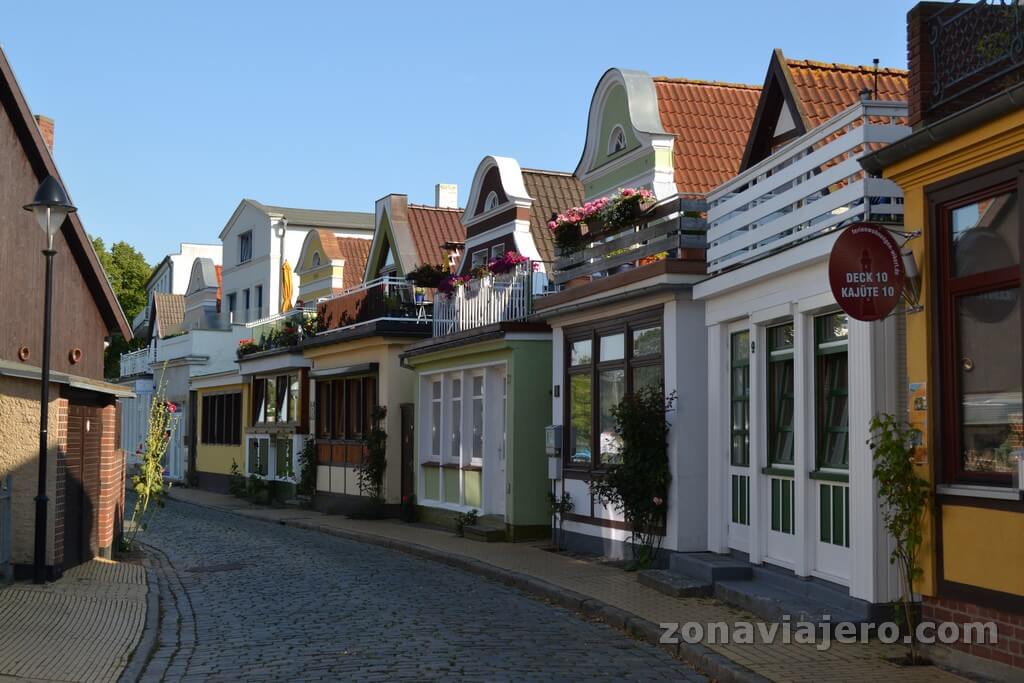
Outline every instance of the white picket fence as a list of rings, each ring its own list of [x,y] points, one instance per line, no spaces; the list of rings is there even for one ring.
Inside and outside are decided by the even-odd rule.
[[[455,290],[450,296],[439,292],[435,295],[433,309],[433,336],[442,336],[497,323],[525,319],[532,311],[532,299],[535,275],[545,276],[541,273],[534,274],[532,262],[526,262],[518,266],[508,274],[494,275],[472,280]]]

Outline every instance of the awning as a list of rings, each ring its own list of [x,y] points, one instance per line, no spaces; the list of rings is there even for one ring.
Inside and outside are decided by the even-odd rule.
[[[129,388],[99,380],[92,379],[60,372],[51,371],[50,376],[51,383],[64,384],[73,388],[101,393],[121,398],[136,398],[135,393]],[[0,359],[0,376],[4,376],[41,382],[42,372],[40,368],[22,363],[4,360]]]

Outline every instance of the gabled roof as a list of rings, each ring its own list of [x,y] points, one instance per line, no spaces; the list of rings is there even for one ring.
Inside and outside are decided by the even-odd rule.
[[[340,258],[344,259],[344,264],[342,276],[343,288],[348,289],[361,284],[369,255],[372,240],[355,237],[335,237],[334,241]]]
[[[267,205],[252,199],[245,199],[251,204],[265,213],[282,215],[291,224],[301,226],[332,228],[361,228],[369,230],[373,229],[374,216],[372,213],[343,211],[319,210]]]
[[[571,173],[531,169],[522,169],[523,182],[529,195],[533,200],[530,215],[530,228],[533,239],[543,261],[550,262],[554,260],[554,245],[551,232],[547,225],[552,214],[583,203],[583,187],[579,180]]]
[[[185,300],[184,295],[158,292],[154,294],[153,306],[154,310],[153,320],[155,325],[155,333],[158,338],[163,338],[183,331]]]
[[[418,264],[430,263],[435,264],[447,264],[448,250],[443,246],[447,243],[465,243],[465,228],[461,225],[462,208],[440,208],[423,205],[409,204],[408,209],[408,227],[417,256]]]
[[[662,127],[676,138],[673,147],[674,180],[680,194],[702,195],[733,177],[738,172],[760,94],[760,86],[664,77],[653,77]]]
[[[132,329],[118,301],[86,233],[78,213],[68,215],[61,228],[61,232],[88,287],[110,334],[120,333],[126,340],[132,339]],[[21,143],[33,171],[40,182],[49,174],[60,180],[60,174],[39,130],[4,52],[0,47],[0,104],[7,112],[15,132]],[[65,191],[71,194],[65,185]]]
[[[791,138],[804,134],[857,103],[865,91],[872,93],[871,97],[878,100],[905,101],[908,95],[908,72],[901,69],[881,67],[848,65],[786,58],[779,48],[772,53],[757,109],[747,141],[740,170],[745,170],[770,155],[777,124],[783,111],[787,113],[792,122]]]

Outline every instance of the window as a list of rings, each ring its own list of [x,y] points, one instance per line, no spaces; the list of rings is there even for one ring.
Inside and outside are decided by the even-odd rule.
[[[242,412],[241,392],[207,395],[202,398],[201,415],[200,440],[202,444],[219,445],[241,445],[241,428]]]
[[[742,331],[730,335],[730,429],[731,433],[730,460],[731,465],[739,467],[749,466],[749,404],[750,382],[749,357],[749,331]]]
[[[482,374],[472,375],[472,443],[471,456],[473,460],[479,461],[483,459],[484,435],[484,420],[485,416],[484,401],[484,378]]]
[[[451,405],[451,449],[449,455],[450,460],[461,461],[462,405],[462,382],[461,378],[452,378],[451,383],[452,392]]]
[[[319,252],[314,252],[311,263],[313,268],[317,267],[321,265],[321,257]]]
[[[373,408],[376,404],[376,376],[363,376],[359,377],[317,380],[316,387],[318,424],[316,436],[320,439],[343,440],[362,440],[369,429]],[[301,406],[301,394],[296,393],[296,409]]]
[[[243,302],[244,310],[246,314],[246,320],[250,319],[249,318],[249,313],[251,306],[250,289],[244,289],[243,292]]]
[[[944,476],[947,481],[1010,486],[1017,459],[1024,456],[1024,366],[1022,362],[1021,271],[1020,244],[1024,224],[1019,204],[1020,190],[1019,165],[964,182],[938,194],[941,201],[937,209],[940,315],[940,376],[948,389],[941,406]]]
[[[234,315],[237,309],[236,306],[236,293],[229,293],[228,296],[228,310],[230,319],[233,321]]]
[[[296,374],[268,377],[253,379],[253,423],[295,423],[300,421],[300,377]],[[330,422],[329,417],[318,411],[318,432],[324,424]]]
[[[567,467],[598,467],[621,463],[621,440],[615,432],[613,410],[627,394],[644,387],[659,387],[663,386],[662,348],[663,334],[658,316],[649,313],[630,319],[602,324],[589,329],[567,331],[566,340],[565,414],[568,424],[564,448]]]
[[[484,208],[486,212],[496,208],[500,204],[499,198],[496,192],[492,191],[486,197]]]
[[[623,127],[620,125],[616,125],[613,129],[608,141],[608,156],[612,155],[624,150],[627,146],[626,139]]]
[[[248,441],[248,460],[247,473],[250,475],[255,475],[264,477],[268,475],[269,455],[269,438],[250,437]]]
[[[293,446],[291,437],[280,437],[274,439],[275,461],[275,467],[274,474],[276,478],[294,477],[293,456]]]
[[[471,258],[471,267],[474,268],[480,267],[486,265],[488,253],[488,249],[482,249],[473,252]]]
[[[502,244],[495,245],[490,248],[490,258],[493,259],[500,257],[506,253],[506,248],[503,242]]]
[[[794,465],[794,434],[793,425],[794,403],[794,326],[792,322],[783,325],[772,327],[767,330],[769,356],[768,361],[767,393],[768,427],[768,464]]]
[[[847,316],[841,312],[815,318],[816,356],[815,380],[817,455],[817,467],[822,468],[848,468],[848,361],[847,357],[848,323]]]
[[[263,286],[258,284],[255,288],[255,296],[256,300],[255,304],[257,311],[257,318],[262,314],[263,306]]]
[[[252,258],[252,230],[241,233],[239,236],[239,263],[244,263],[250,261]]]
[[[431,382],[431,455],[439,460],[441,452],[442,426],[441,422],[442,416],[442,384],[440,380]]]

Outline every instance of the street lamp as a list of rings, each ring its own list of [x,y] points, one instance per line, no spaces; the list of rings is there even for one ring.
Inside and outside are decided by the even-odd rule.
[[[53,258],[54,254],[53,240],[68,214],[76,211],[76,207],[72,205],[59,181],[52,176],[47,176],[39,186],[32,202],[24,206],[25,210],[33,212],[40,226],[47,236],[47,248],[42,251],[46,259],[43,335],[39,447],[39,470],[36,506],[33,582],[40,585],[46,582],[45,560],[48,499],[46,493],[48,433],[48,412],[50,369],[50,331],[52,300]]]

